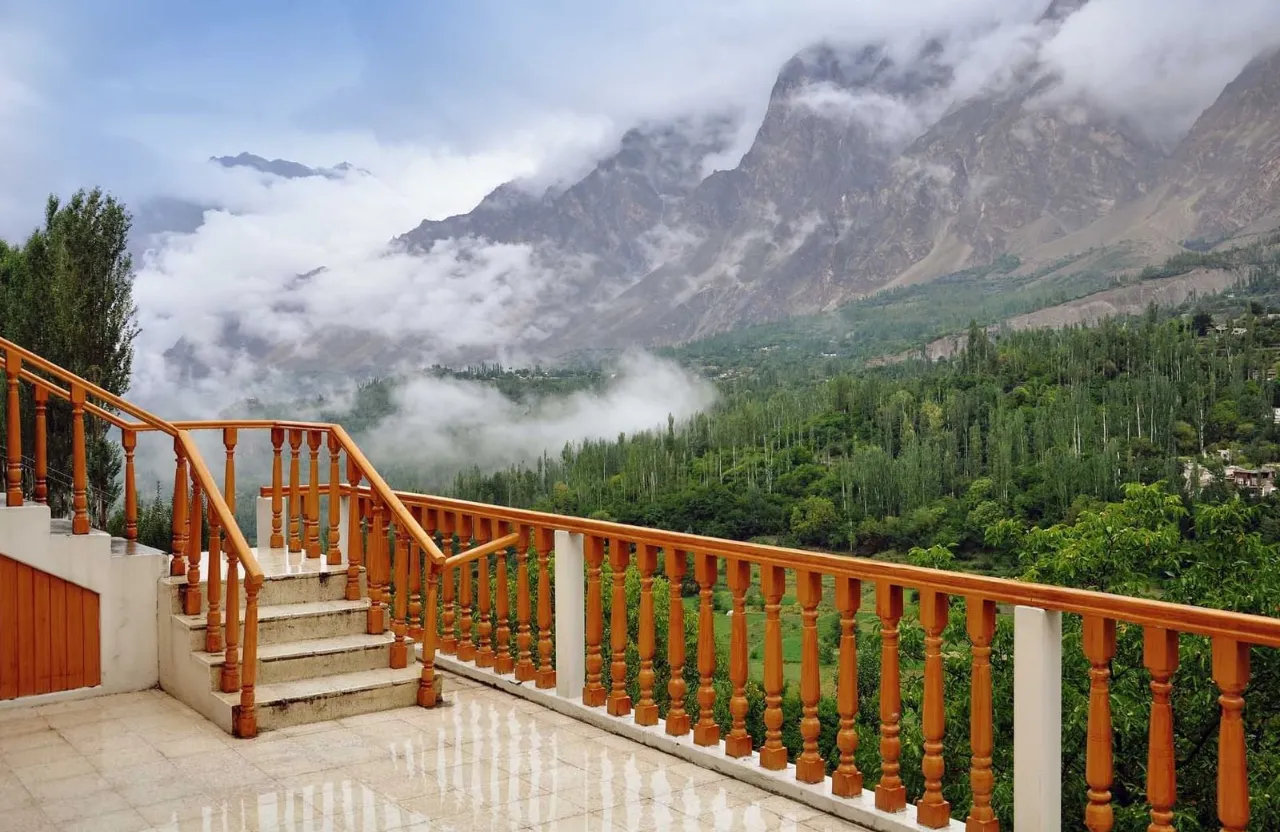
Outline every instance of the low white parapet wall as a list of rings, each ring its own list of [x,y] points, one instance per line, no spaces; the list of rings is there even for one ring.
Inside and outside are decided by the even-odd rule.
[[[0,701],[0,708],[26,706],[151,688],[159,683],[159,651],[156,621],[158,604],[169,600],[159,596],[159,581],[167,572],[168,556],[163,552],[134,544],[124,551],[112,554],[112,537],[96,529],[85,535],[52,532],[50,508],[40,505],[0,508],[0,554],[99,595],[101,683],[97,686]]]

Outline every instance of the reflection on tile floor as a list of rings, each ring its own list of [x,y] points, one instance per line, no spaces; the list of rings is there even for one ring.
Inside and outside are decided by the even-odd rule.
[[[0,711],[0,830],[115,832],[147,830],[214,832],[381,832],[385,830],[743,830],[857,830],[852,825],[495,690],[450,676],[445,706],[431,710],[408,708],[273,732],[252,741],[236,741],[162,691],[153,691],[26,709]]]

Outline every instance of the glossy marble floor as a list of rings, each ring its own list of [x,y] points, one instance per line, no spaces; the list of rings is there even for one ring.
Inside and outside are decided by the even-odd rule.
[[[518,698],[450,676],[445,706],[430,710],[411,708],[286,729],[247,742],[233,739],[163,692],[154,691],[0,712],[0,828],[3,832],[185,830],[204,832],[343,832],[505,830],[858,830],[853,825],[600,730]]]

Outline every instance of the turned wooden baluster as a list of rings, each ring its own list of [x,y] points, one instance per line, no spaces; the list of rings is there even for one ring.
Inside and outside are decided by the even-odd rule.
[[[967,630],[971,645],[971,718],[970,722],[972,806],[966,822],[966,832],[998,832],[999,824],[991,805],[994,780],[992,769],[993,738],[992,717],[993,711],[991,665],[991,646],[996,626],[996,605],[994,601],[969,597],[966,607]]]
[[[1249,825],[1250,805],[1243,711],[1245,704],[1242,694],[1248,684],[1250,675],[1250,645],[1224,637],[1215,637],[1213,641],[1213,678],[1222,693],[1218,699],[1221,709],[1219,729],[1217,786],[1217,809],[1222,832],[1244,832]]]
[[[611,666],[611,688],[607,703],[608,713],[614,716],[628,716],[631,712],[632,701],[626,690],[627,665],[626,660],[626,649],[628,638],[628,627],[625,584],[626,574],[630,559],[630,542],[614,538],[610,543],[610,560],[612,583],[612,592],[610,618],[610,640],[612,653]]]
[[[343,559],[341,545],[341,481],[339,463],[340,444],[335,433],[329,432],[327,438],[327,446],[329,453],[329,486],[328,501],[329,529],[328,534],[326,560],[328,566],[340,566]]]
[[[189,508],[189,531],[187,541],[187,559],[188,563],[187,582],[182,593],[185,614],[194,616],[200,614],[202,603],[200,569],[203,531],[202,527],[203,507],[202,487],[199,479],[193,476],[191,484],[191,500]]]
[[[863,778],[855,763],[855,755],[858,745],[856,718],[858,710],[856,624],[855,617],[861,603],[861,581],[852,578],[836,577],[835,582],[836,605],[840,618],[841,637],[839,653],[837,703],[840,720],[836,743],[840,753],[837,769],[832,774],[832,794],[844,797],[855,797],[861,795]]]
[[[476,647],[473,637],[474,622],[473,617],[473,606],[475,598],[473,576],[474,562],[460,565],[459,570],[458,595],[459,609],[459,635],[457,647],[457,658],[464,662],[474,662],[476,655]],[[458,527],[459,545],[464,551],[475,547],[474,535],[475,531],[473,518],[469,515],[458,515]]]
[[[1151,821],[1147,832],[1173,832],[1173,807],[1176,801],[1176,782],[1173,713],[1171,702],[1172,677],[1178,666],[1178,633],[1168,629],[1149,627],[1144,630],[1144,663],[1151,676],[1150,688],[1154,697],[1150,714],[1147,780],[1147,791]]]
[[[760,766],[773,771],[785,769],[787,764],[787,751],[781,740],[781,727],[784,719],[781,708],[784,681],[782,655],[782,641],[780,620],[781,598],[785,591],[785,569],[779,566],[763,565],[761,569],[762,587],[765,604],[763,688],[765,692],[765,702],[764,721],[766,728],[765,742],[760,751]]]
[[[745,721],[748,709],[745,687],[748,675],[747,623],[745,609],[745,593],[750,585],[751,567],[749,562],[738,559],[728,559],[726,563],[726,578],[733,597],[733,613],[731,622],[730,675],[732,686],[730,709],[732,719],[730,732],[725,741],[725,754],[731,757],[748,757],[752,750],[752,737],[747,733]]]
[[[585,633],[586,654],[585,661],[585,681],[582,699],[585,705],[596,707],[605,704],[607,693],[601,682],[603,662],[601,647],[603,624],[601,577],[604,554],[604,539],[589,535],[586,539],[585,555],[587,591]]]
[[[875,791],[875,807],[883,811],[894,812],[904,811],[906,805],[905,788],[900,777],[901,742],[900,738],[901,702],[899,655],[899,624],[902,614],[902,587],[881,582],[876,585],[876,605],[881,624],[882,654],[881,661],[880,719],[881,777]]]
[[[375,495],[367,503],[368,534],[366,548],[366,573],[370,606],[367,612],[367,634],[380,634],[386,632],[386,623],[383,605],[387,599],[383,582],[383,549],[385,542],[382,519],[383,508],[379,499]]]
[[[809,783],[820,783],[825,775],[825,762],[819,753],[817,743],[821,726],[817,714],[818,703],[821,695],[817,622],[817,608],[822,596],[821,573],[798,571],[796,576],[797,598],[802,610],[802,660],[800,693],[803,709],[800,729],[803,739],[802,751],[796,761],[796,776],[799,781]]]
[[[1087,745],[1086,772],[1088,803],[1085,814],[1085,825],[1092,832],[1110,832],[1115,824],[1110,789],[1113,778],[1113,740],[1109,682],[1111,673],[1110,662],[1114,658],[1116,645],[1114,620],[1085,615],[1083,619],[1083,648],[1091,666]]]
[[[308,558],[316,559],[322,555],[319,536],[319,505],[320,501],[319,478],[319,449],[321,445],[322,433],[317,430],[310,430],[308,434],[308,444],[310,455],[308,498],[304,504],[307,510],[306,527],[306,553]]]
[[[658,724],[658,709],[653,697],[654,672],[653,661],[655,650],[655,624],[653,590],[654,573],[657,563],[657,548],[648,544],[637,544],[637,565],[641,575],[638,629],[638,649],[640,664],[637,678],[639,698],[634,710],[634,721],[640,725],[651,726]]]
[[[556,672],[552,662],[552,604],[551,563],[550,558],[553,547],[554,533],[552,529],[540,528],[534,533],[539,566],[537,615],[539,664],[536,679],[536,687],[542,689],[554,688],[556,684]]]
[[[407,668],[408,660],[407,628],[409,575],[409,547],[408,536],[405,529],[397,525],[394,531],[394,574],[391,595],[394,604],[392,612],[392,627],[394,638],[390,653],[390,667],[394,669]],[[388,550],[391,551],[390,544],[391,534],[388,534]]]
[[[240,690],[239,647],[240,619],[239,612],[239,597],[238,556],[229,544],[226,553],[225,604],[225,658],[221,671],[220,688],[223,693],[231,693]]]
[[[21,417],[19,387],[22,360],[18,352],[12,348],[6,348],[5,368],[7,383],[7,401],[6,416],[7,438],[6,452],[7,462],[6,474],[7,494],[7,507],[19,507],[23,505],[22,482],[22,464]]]
[[[208,605],[205,644],[205,652],[219,654],[224,649],[221,606],[222,600],[221,531],[221,526],[217,513],[211,510],[209,514]]]
[[[361,478],[361,474],[355,461],[348,457],[347,462],[347,479],[351,490],[348,499],[347,559],[348,563],[345,598],[352,601],[357,600],[361,597],[360,582],[360,573],[363,562],[362,516],[359,508],[360,500],[357,491]]]
[[[84,414],[86,394],[82,385],[72,383],[70,391],[73,431],[73,505],[72,534],[77,535],[87,535],[90,530],[90,521],[87,510],[87,462]],[[19,490],[19,502],[22,495]]]
[[[683,551],[667,548],[665,555],[665,569],[668,578],[669,590],[668,661],[671,672],[668,684],[669,704],[665,725],[666,733],[673,736],[684,736],[690,732],[690,717],[685,708],[685,698],[687,694],[687,684],[684,678],[684,671],[686,659],[684,608],[680,590],[683,578],[687,572],[687,554]]]
[[[170,573],[171,577],[184,577],[187,571],[185,561],[187,528],[186,509],[188,494],[187,487],[187,462],[185,451],[179,438],[175,436],[174,445],[176,461],[174,492],[172,503],[172,532]]]
[[[516,545],[517,573],[517,595],[516,599],[517,613],[517,655],[515,667],[515,679],[520,682],[532,681],[536,675],[536,670],[532,660],[532,644],[529,567],[529,550],[532,545],[531,528],[522,525],[519,529],[519,539]]]
[[[455,655],[457,650],[455,582],[457,570],[451,567],[445,567],[442,573],[443,588],[442,593],[442,634],[439,651],[447,655]],[[439,515],[442,552],[447,559],[455,553],[454,542],[455,516],[448,512],[441,511]]]
[[[701,678],[697,696],[699,707],[699,720],[694,729],[694,744],[706,746],[719,744],[720,731],[714,716],[716,694],[713,683],[716,664],[714,632],[713,593],[717,575],[717,557],[711,554],[695,553],[695,576],[700,588],[699,626],[698,635],[698,670]]]
[[[246,576],[246,602],[244,652],[245,660],[242,672],[241,700],[236,716],[237,728],[236,735],[243,738],[250,738],[257,736],[257,728],[255,704],[255,690],[257,665],[258,619],[258,599],[263,580],[261,576],[256,577]]]
[[[945,701],[942,635],[948,620],[948,595],[930,589],[919,590],[920,620],[925,633],[924,644],[925,657],[924,678],[923,755],[924,795],[917,803],[917,822],[929,828],[942,828],[950,823],[950,804],[942,796],[942,781],[945,771],[945,763],[942,755],[945,732]]]
[[[279,427],[272,427],[270,434],[273,449],[272,468],[272,491],[271,495],[272,517],[271,535],[269,541],[269,547],[273,549],[284,548],[283,527],[282,523],[283,497],[282,446],[284,442],[284,429]]]
[[[494,653],[492,647],[492,597],[488,555],[476,560],[478,584],[478,614],[476,624],[477,640],[476,663],[477,667],[492,667],[494,663]],[[478,545],[485,545],[497,535],[494,521],[488,518],[476,518],[477,537],[476,541]]]
[[[34,389],[35,407],[35,478],[33,496],[36,504],[47,505],[47,411],[48,391],[38,386]],[[132,476],[133,450],[136,446],[136,434],[129,430],[122,430],[122,443],[125,447],[126,459],[126,524],[128,515],[129,484]],[[135,536],[126,538],[131,540],[136,539],[136,492],[134,502]]]
[[[122,430],[122,444],[125,455],[125,539],[129,541],[136,541],[138,533],[137,523],[138,515],[135,456],[136,444],[136,433],[131,430]],[[37,495],[41,494],[41,481],[37,479]],[[37,461],[37,470],[40,471],[39,451]]]
[[[510,674],[514,672],[515,662],[511,651],[510,610],[510,589],[508,577],[508,560],[510,548],[496,554],[495,578],[496,590],[496,604],[495,613],[497,621],[496,634],[496,651],[494,667],[499,674]],[[500,527],[494,534],[505,536],[503,531]],[[509,525],[505,527],[507,534],[511,530]]]
[[[439,700],[434,667],[434,660],[438,643],[437,628],[437,611],[439,567],[428,559],[426,581],[425,623],[423,627],[423,668],[418,689],[417,704],[422,707],[434,707]]]
[[[209,515],[208,605],[206,635],[206,652],[219,653],[224,649],[220,610],[222,591],[221,536],[221,523],[216,512],[212,511],[211,501]],[[223,491],[228,507],[234,517],[235,507],[235,476],[234,453],[238,433],[235,428],[224,428],[223,441],[226,453]]]
[[[298,429],[289,429],[288,436],[290,449],[289,496],[288,504],[289,524],[288,551],[294,553],[301,552],[303,547],[302,530],[303,504],[303,496],[300,484],[300,459],[302,439],[302,431]]]
[[[407,638],[414,643],[422,643],[423,630],[422,619],[422,595],[423,591],[422,568],[423,554],[416,540],[405,533],[408,538],[408,603]],[[410,512],[419,527],[423,527],[421,507],[411,507]]]

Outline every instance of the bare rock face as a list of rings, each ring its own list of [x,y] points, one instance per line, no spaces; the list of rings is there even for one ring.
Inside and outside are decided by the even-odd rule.
[[[421,225],[396,241],[409,252],[425,252],[442,241],[464,239],[529,246],[535,263],[558,278],[539,309],[541,351],[553,353],[589,346],[671,343],[751,323],[826,309],[889,286],[924,281],[1012,254],[1033,265],[1092,247],[1158,240],[1131,250],[1158,260],[1185,241],[1211,245],[1234,235],[1280,226],[1280,53],[1254,60],[1169,153],[1127,122],[1063,95],[1056,77],[1032,59],[1003,73],[1001,83],[955,101],[945,45],[931,41],[913,55],[891,54],[875,45],[846,50],[825,44],[805,50],[780,69],[754,143],[734,168],[703,175],[707,160],[729,147],[728,122],[653,124],[625,134],[617,152],[569,187],[534,192],[517,182],[501,186],[469,213]],[[1053,0],[1041,23],[1053,27],[1077,10],[1086,0]],[[595,314],[555,317],[567,303]]]
[[[1280,50],[1254,60],[1224,90],[1214,104],[1204,112],[1178,146],[1162,176],[1162,183],[1168,187],[1167,201],[1184,208],[1191,221],[1185,237],[1211,243],[1260,223],[1273,228],[1280,219]]]

